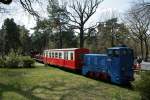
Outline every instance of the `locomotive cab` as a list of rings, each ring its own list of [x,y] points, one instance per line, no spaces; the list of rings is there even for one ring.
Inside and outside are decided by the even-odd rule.
[[[133,50],[127,47],[123,47],[125,46],[121,47],[117,47],[109,48],[107,51],[108,58],[107,59],[108,68],[109,72],[108,72],[111,78],[111,81],[118,84],[127,84],[131,81],[133,80],[133,69],[132,71],[133,62],[134,58],[133,60]]]

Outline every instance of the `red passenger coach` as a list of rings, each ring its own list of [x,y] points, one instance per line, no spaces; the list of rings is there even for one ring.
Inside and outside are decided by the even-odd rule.
[[[81,68],[83,64],[83,54],[85,54],[89,53],[89,50],[84,48],[69,48],[65,49],[52,49],[44,50],[43,55],[43,62],[47,64],[54,65],[67,68],[70,69],[77,70],[81,69]]]

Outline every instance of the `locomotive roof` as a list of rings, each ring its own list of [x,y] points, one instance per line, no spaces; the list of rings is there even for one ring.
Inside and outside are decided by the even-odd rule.
[[[95,56],[107,56],[107,54],[86,54],[84,55]]]
[[[130,49],[127,47],[113,47],[111,48],[107,48],[110,49]]]

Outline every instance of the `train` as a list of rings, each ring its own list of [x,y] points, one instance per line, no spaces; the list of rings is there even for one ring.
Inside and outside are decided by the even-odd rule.
[[[87,76],[98,79],[107,80],[115,84],[119,84],[121,85],[126,84],[130,84],[130,82],[134,80],[134,76],[133,65],[134,59],[133,50],[130,48],[126,46],[115,46],[117,47],[112,47],[107,49],[105,54],[99,54],[91,53],[89,49],[83,48],[75,48],[57,49],[48,49],[44,50],[42,55],[35,55],[35,58],[45,64],[53,65],[57,66],[61,68],[64,68],[76,71],[80,71],[82,75]]]

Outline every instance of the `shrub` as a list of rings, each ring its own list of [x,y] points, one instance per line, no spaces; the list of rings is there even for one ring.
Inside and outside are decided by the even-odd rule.
[[[141,79],[139,80],[135,83],[135,87],[139,92],[142,98],[142,100],[149,100],[150,98],[150,71],[146,71],[148,72],[142,72],[141,75]]]
[[[34,64],[34,60],[32,58],[28,56],[23,56],[25,57],[21,57],[23,58],[21,59],[23,63],[23,67],[29,68],[34,66],[31,65]]]
[[[5,65],[5,61],[1,56],[0,58],[0,68],[3,68]]]
[[[0,61],[0,67],[11,68],[31,68],[33,63],[34,63],[34,61],[30,56],[26,56],[18,55],[20,54],[13,52],[15,51],[11,51],[8,55],[2,58],[1,56]]]
[[[6,55],[4,59],[6,59],[5,63],[5,67],[12,68],[17,68],[19,64],[20,60],[21,61],[18,54],[13,51],[11,51],[7,56]]]

